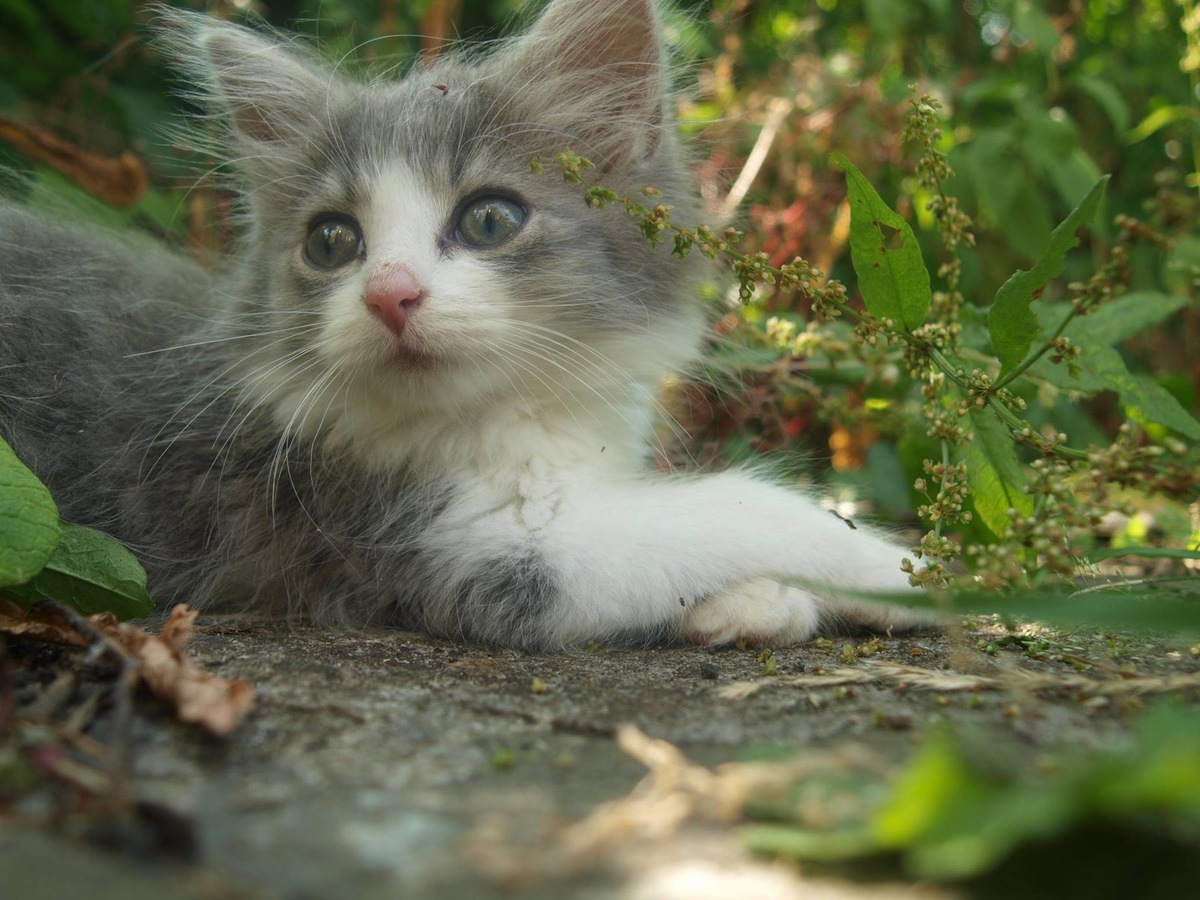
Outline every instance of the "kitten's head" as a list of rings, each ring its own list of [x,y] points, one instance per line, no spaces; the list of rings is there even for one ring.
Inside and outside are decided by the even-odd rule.
[[[596,162],[595,180],[635,197],[646,184],[660,188],[681,222],[701,220],[672,124],[660,15],[653,0],[554,0],[529,32],[482,56],[449,54],[395,82],[355,83],[282,42],[240,28],[187,18],[182,43],[224,117],[253,218],[237,317],[263,336],[254,359],[259,396],[277,404],[278,415],[316,422],[339,417],[404,420],[407,416],[512,400],[537,408],[566,403],[585,411],[625,402],[619,392],[648,384],[693,356],[702,326],[693,300],[697,268],[649,246],[621,207],[589,212],[580,190],[551,171],[533,174],[529,163],[568,148]]]

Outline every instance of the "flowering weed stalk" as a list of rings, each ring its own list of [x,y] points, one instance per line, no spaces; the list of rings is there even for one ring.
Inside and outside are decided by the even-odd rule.
[[[915,175],[946,255],[936,272],[941,284],[935,292],[912,228],[884,202],[855,165],[837,155],[833,161],[846,172],[851,209],[850,250],[865,308],[853,305],[847,288],[801,258],[773,267],[765,253],[738,249],[745,236],[739,230],[675,222],[657,190],[647,185],[638,197],[623,196],[589,178],[592,163],[568,150],[553,158],[564,179],[581,187],[588,207],[622,206],[652,246],[667,241],[681,260],[693,252],[726,261],[737,281],[740,304],[749,305],[767,288],[801,297],[823,321],[848,320],[859,352],[885,352],[901,362],[917,390],[925,435],[941,446],[938,458],[926,458],[914,487],[924,499],[916,511],[929,529],[912,551],[922,565],[904,561],[913,583],[938,587],[952,583],[950,563],[962,555],[971,568],[970,582],[990,587],[1026,585],[1074,575],[1100,517],[1115,505],[1113,486],[1135,484],[1191,498],[1200,480],[1179,439],[1147,444],[1141,427],[1128,422],[1108,447],[1075,447],[1062,431],[1032,426],[1020,386],[1033,384],[1084,395],[1114,390],[1143,423],[1200,442],[1200,423],[1169,394],[1148,379],[1129,372],[1113,345],[1156,320],[1145,312],[1147,302],[1157,304],[1163,319],[1187,299],[1165,294],[1126,297],[1130,247],[1141,241],[1163,248],[1168,239],[1143,223],[1121,216],[1108,258],[1086,282],[1068,284],[1069,302],[1038,306],[1053,327],[1044,329],[1032,306],[1063,271],[1066,255],[1080,243],[1077,233],[1095,219],[1108,178],[1101,178],[1053,234],[1033,269],[1015,272],[987,305],[969,303],[960,291],[961,250],[975,245],[972,222],[945,187],[952,172],[941,146],[938,100],[926,95],[912,100],[904,139],[921,150]],[[794,356],[823,339],[811,329],[798,336],[794,322],[776,318],[766,322],[766,340]],[[964,551],[955,535],[967,525],[975,536],[984,528],[991,539],[975,539]],[[1096,328],[1086,323],[1097,310],[1104,313]]]

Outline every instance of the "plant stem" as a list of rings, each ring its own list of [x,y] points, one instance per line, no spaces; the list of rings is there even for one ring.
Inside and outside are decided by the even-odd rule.
[[[888,329],[887,334],[912,346],[928,357],[947,379],[960,388],[971,403],[983,395],[987,404],[1017,439],[1023,439],[1030,426],[1005,405],[995,392],[1023,373],[1050,349],[1078,310],[1074,309],[1063,320],[1050,340],[1002,380],[983,391],[974,386],[946,354],[923,338],[901,328]],[[743,273],[754,263],[755,259],[731,247],[726,239],[718,239],[717,243],[701,241],[696,236],[699,231],[676,226],[666,215],[658,219],[659,229],[677,236],[686,234],[693,244],[708,245],[709,251],[702,251],[711,257],[719,254],[734,261],[740,280],[745,284],[756,275],[766,283],[777,284],[787,281],[782,270],[764,263],[753,267],[753,272]],[[875,322],[872,316],[824,293],[821,301],[859,324]],[[1041,452],[1075,460],[1088,460],[1087,452],[1042,439],[1037,443]],[[596,201],[594,205],[603,205],[608,202],[622,202],[630,216],[646,219],[648,212],[642,204],[606,191],[608,197]],[[563,159],[558,158],[559,165],[563,166],[564,177],[591,192],[599,189],[582,175],[581,168],[591,168],[577,163],[569,169]],[[810,293],[810,289],[801,287],[801,292]],[[944,456],[949,451],[943,441]],[[589,206],[594,203],[589,196]]]
[[[1065,316],[1051,337],[1036,351],[1028,357],[1018,366],[993,385],[993,389],[997,390],[1008,385],[1016,378],[1023,374],[1053,347],[1054,342],[1063,334],[1066,327],[1079,313],[1079,307],[1074,305],[1069,313]]]

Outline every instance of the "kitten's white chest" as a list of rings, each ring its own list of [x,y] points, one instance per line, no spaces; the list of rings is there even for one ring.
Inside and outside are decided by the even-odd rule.
[[[531,532],[537,532],[547,527],[557,514],[563,502],[564,484],[556,475],[549,463],[543,457],[532,457],[518,478],[516,486],[516,510],[519,526]]]

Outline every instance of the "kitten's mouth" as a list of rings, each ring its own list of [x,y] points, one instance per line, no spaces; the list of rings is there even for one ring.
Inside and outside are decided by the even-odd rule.
[[[411,371],[429,371],[443,367],[446,361],[443,357],[414,345],[409,341],[397,341],[391,353],[391,361],[400,368]]]

